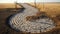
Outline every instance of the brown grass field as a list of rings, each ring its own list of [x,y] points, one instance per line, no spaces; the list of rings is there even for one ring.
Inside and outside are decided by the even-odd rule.
[[[42,12],[46,12],[49,16],[50,17],[54,20],[57,25],[56,29],[53,29],[55,30],[50,32],[44,33],[41,34],[60,34],[60,19],[59,21],[60,17],[59,18],[55,16],[59,16],[58,15],[60,16],[60,3],[44,3],[44,8],[42,3],[36,3],[36,9],[37,7],[40,11],[38,12],[44,11]],[[16,11],[11,11],[7,10],[9,11],[3,9],[9,8],[7,9],[11,8],[15,8],[15,4],[5,3],[4,4],[0,3],[0,34],[30,34],[32,33],[27,33],[17,32],[6,25],[6,20],[9,16],[20,12]],[[30,3],[28,4],[32,6],[35,7],[35,4],[33,3]],[[17,5],[18,8],[20,8],[22,7]],[[1,9],[2,9],[2,10],[1,11]]]
[[[51,15],[55,15],[53,14],[57,15],[55,14],[60,14],[60,3],[44,3],[44,8],[42,3],[36,3],[36,6],[38,8],[42,11],[49,13]],[[33,3],[29,3],[34,6],[35,6],[35,4]]]
[[[0,3],[0,8],[15,8],[15,5],[17,4],[13,3]],[[17,5],[17,8],[20,8],[22,6]]]

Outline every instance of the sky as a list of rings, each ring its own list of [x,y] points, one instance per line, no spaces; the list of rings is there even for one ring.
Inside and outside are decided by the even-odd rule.
[[[0,3],[13,3],[17,1],[19,3],[27,3],[34,2],[35,0],[0,0]],[[60,0],[37,0],[35,1],[38,2],[60,2]]]

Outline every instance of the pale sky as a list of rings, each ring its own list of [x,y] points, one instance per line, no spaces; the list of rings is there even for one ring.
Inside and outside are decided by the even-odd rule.
[[[0,0],[0,3],[14,3],[16,1],[19,3],[25,3],[34,2],[35,0]],[[38,2],[60,2],[60,0],[36,0],[37,3]]]

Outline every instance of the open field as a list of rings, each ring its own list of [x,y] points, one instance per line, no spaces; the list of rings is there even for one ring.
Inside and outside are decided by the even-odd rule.
[[[9,4],[9,3],[8,4],[0,4],[0,34],[30,34],[30,33],[22,33],[22,32],[17,32],[12,29],[6,25],[6,21],[9,16],[13,15],[13,14],[16,14],[19,13],[19,11],[10,11],[12,8],[15,9],[15,4]],[[45,33],[45,34],[60,34],[60,28],[59,27],[60,27],[60,20],[57,19],[57,18],[55,18],[56,15],[60,15],[60,3],[46,3],[44,4],[44,8],[43,8],[43,4],[40,3],[41,4],[37,3],[37,6],[36,7],[39,8],[41,11],[45,12],[51,17],[55,20],[56,23],[59,23],[57,24],[58,25],[58,29],[56,29],[55,31],[49,33],[49,32],[48,33]],[[35,6],[34,3],[29,3],[31,6]],[[18,6],[19,9],[22,9],[21,6]],[[6,8],[10,10],[5,10]],[[44,34],[44,33],[43,34]]]
[[[15,8],[16,4],[14,3],[0,3],[0,9],[7,8]],[[17,5],[17,8],[21,8],[21,6]]]
[[[39,9],[41,10],[39,11],[43,11],[48,13],[48,14],[53,16],[54,15],[60,14],[60,3],[44,3],[44,7],[42,3],[36,3],[36,7]],[[33,3],[29,3],[33,6],[35,6],[35,4]]]

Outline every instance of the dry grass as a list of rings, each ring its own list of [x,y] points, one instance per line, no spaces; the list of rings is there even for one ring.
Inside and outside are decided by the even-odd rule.
[[[0,3],[0,9],[3,8],[15,8],[15,5],[17,4],[11,3]],[[21,8],[21,6],[17,5],[17,8]]]
[[[43,9],[43,4],[42,3],[38,3],[37,2],[36,7],[40,9],[40,10],[48,13],[49,15],[53,16],[59,14],[60,14],[60,4],[58,3],[44,3],[44,7]],[[33,3],[28,3],[31,4],[33,6],[35,6],[35,4]]]

